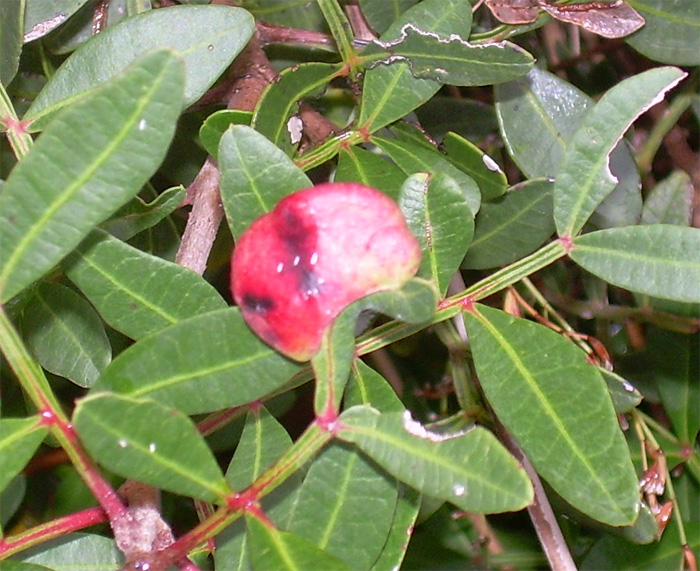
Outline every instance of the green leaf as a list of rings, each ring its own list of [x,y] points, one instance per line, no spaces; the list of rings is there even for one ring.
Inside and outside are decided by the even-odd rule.
[[[226,473],[226,479],[234,490],[242,490],[248,487],[267,469],[283,456],[292,447],[292,440],[285,429],[267,410],[263,405],[249,410],[242,434]]]
[[[252,36],[254,25],[251,15],[243,9],[222,5],[207,6],[171,6],[166,9],[152,10],[127,19],[95,35],[71,55],[60,67],[34,101],[24,117],[33,121],[32,129],[42,129],[57,110],[89,96],[92,90],[122,71],[140,56],[155,48],[170,47],[184,60],[185,68],[184,99],[178,88],[179,110],[186,108],[199,99],[223,72]]]
[[[665,93],[679,82],[687,74],[675,68],[656,68],[622,81],[606,93],[586,116],[581,126],[568,144],[561,168],[556,176],[554,191],[554,216],[558,234],[572,236],[579,232],[594,210],[613,189],[618,181],[611,172],[609,166],[609,154],[635,119],[659,100]]]
[[[426,172],[430,174],[442,173],[453,179],[459,186],[463,194],[464,199],[473,213],[478,212],[481,201],[481,195],[478,187],[472,178],[460,170],[451,163],[437,150],[432,151],[424,146],[405,141],[399,141],[378,137],[373,137],[372,142],[382,150],[408,175],[420,172]]]
[[[18,70],[20,54],[22,50],[23,38],[23,26],[25,14],[25,0],[15,0],[14,2],[6,3],[0,11],[0,53],[2,53],[2,58],[0,58],[0,83],[5,87],[9,85]]]
[[[636,519],[639,503],[636,476],[625,440],[618,424],[607,388],[598,370],[587,363],[583,352],[557,333],[539,324],[511,316],[497,309],[477,305],[475,311],[466,313],[465,317],[477,373],[485,395],[503,424],[519,443],[536,469],[560,495],[574,507],[595,519],[611,525],[630,525]]]
[[[659,224],[608,229],[590,233],[575,238],[569,256],[582,267],[612,284],[632,291],[666,299],[695,303],[700,301],[700,229]]]
[[[350,64],[355,55],[355,50],[353,46],[354,36],[353,29],[338,0],[317,0],[317,5],[323,14],[339,53],[343,62]]]
[[[226,473],[226,479],[234,490],[243,490],[247,488],[292,447],[292,440],[285,429],[263,406],[251,408],[246,418],[244,428]],[[246,530],[243,520],[238,520],[217,537],[217,547],[215,553],[215,560],[218,568],[229,570],[240,569],[250,569],[246,536]],[[280,520],[287,520],[292,512],[292,503],[295,497],[295,491],[301,483],[301,477],[295,473],[288,478],[277,488],[262,499],[262,507],[266,515],[277,524],[283,527],[288,527]]]
[[[343,71],[345,64],[331,64],[316,62],[308,62],[287,68],[279,73],[279,78],[265,89],[256,107],[251,124],[255,129],[288,155],[292,155],[298,144],[301,137],[301,124],[298,125],[298,133],[293,123],[295,121],[302,122],[296,114],[300,100],[306,97],[320,95],[329,83]]]
[[[337,165],[334,177],[334,182],[356,182],[380,190],[394,199],[397,199],[401,187],[406,177],[403,171],[394,164],[377,154],[356,146],[351,146],[347,148],[340,148]]]
[[[424,493],[450,502],[464,510],[477,513],[490,513],[523,509],[532,499],[532,487],[524,471],[489,431],[478,426],[459,434],[439,434],[430,431],[412,419],[409,412],[380,414],[366,405],[348,409],[339,418],[338,438],[354,443],[393,476]]]
[[[355,353],[354,331],[358,315],[365,310],[372,310],[402,321],[413,323],[427,322],[434,314],[438,300],[437,292],[433,283],[417,278],[413,278],[398,290],[381,291],[367,296],[353,303],[343,310],[323,336],[320,351],[312,358],[312,365],[317,381],[315,399],[315,411],[318,416],[324,414],[330,405],[337,411],[350,372]]]
[[[606,383],[616,414],[623,414],[628,413],[642,402],[643,398],[642,394],[631,384],[626,379],[615,373],[602,368],[598,368],[601,374]]]
[[[412,537],[421,506],[421,497],[418,492],[402,485],[400,492],[390,532],[380,556],[370,568],[374,571],[393,571],[401,568],[411,537]]]
[[[149,54],[138,60],[126,71],[105,84],[57,118],[36,142],[29,153],[16,166],[5,183],[0,198],[0,223],[4,229],[0,236],[0,302],[5,302],[48,271],[78,244],[96,226],[136,194],[163,159],[171,139],[180,107],[183,79],[182,65],[171,51],[161,50]],[[99,117],[96,121],[85,122],[85,117]]]
[[[669,525],[659,541],[647,545],[639,546],[609,534],[597,541],[587,553],[581,564],[582,571],[663,571],[682,568],[683,548],[677,525]],[[700,523],[695,521],[684,523],[685,530],[688,543],[687,547],[691,553],[697,553],[700,548]]]
[[[496,113],[493,107],[477,100],[451,97],[444,95],[437,95],[415,111],[420,123],[433,138],[439,141],[450,131],[455,132],[472,142],[488,142],[498,128]]]
[[[133,339],[139,339],[175,323],[202,313],[227,307],[226,303],[212,286],[193,271],[136,249],[102,231],[94,230],[64,262],[66,275],[87,297],[110,326]]]
[[[338,559],[324,552],[308,540],[290,532],[280,531],[268,523],[264,523],[257,518],[246,515],[248,546],[253,570],[306,571],[312,569],[321,569],[329,571],[348,571],[348,567]]]
[[[248,10],[258,19],[285,27],[298,28],[317,31],[326,31],[324,18],[316,3],[303,2],[284,0],[240,0],[236,4]]]
[[[24,467],[34,454],[48,432],[48,426],[43,423],[41,417],[35,416],[30,418],[14,419],[7,418],[0,420],[0,491],[4,490],[10,482]]]
[[[111,360],[112,354],[111,347],[101,320],[91,305],[71,289],[56,283],[44,283],[35,289],[22,315],[22,333],[28,347],[44,369],[65,378],[82,387],[91,387]]]
[[[463,269],[483,269],[503,266],[514,262],[533,252],[547,240],[554,232],[552,191],[553,183],[543,179],[532,179],[513,187],[504,195],[493,201],[482,203],[481,209],[477,215],[474,237],[462,264]]]
[[[310,187],[312,183],[304,173],[280,150],[266,138],[248,126],[236,125],[229,128],[221,138],[219,154],[221,177],[220,189],[222,201],[233,236],[238,237],[258,217],[272,210],[279,200],[295,191]]]
[[[684,171],[679,170],[674,172],[655,186],[647,195],[644,204],[641,219],[641,224],[670,224],[682,226],[690,226],[692,217],[694,189],[689,175]]]
[[[145,203],[142,199],[137,196],[117,211],[112,218],[103,224],[102,228],[121,240],[128,240],[139,233],[152,227],[171,214],[178,208],[185,196],[186,190],[184,186],[176,186],[164,191],[149,203]]]
[[[359,0],[359,4],[364,17],[372,28],[377,32],[381,34],[405,11],[418,3],[419,0],[384,0],[380,2],[373,0]]]
[[[398,497],[397,482],[378,469],[376,465],[354,448],[342,443],[334,442],[323,450],[311,465],[296,500],[289,530],[311,541],[321,549],[343,561],[352,569],[368,569],[380,554],[391,529]]]
[[[348,408],[358,405],[370,405],[381,412],[403,412],[405,407],[388,381],[377,372],[359,359],[353,362],[352,369],[352,375],[344,396],[344,406]]]
[[[93,390],[108,390],[135,397],[148,396],[167,406],[174,407],[187,414],[209,412],[252,402],[279,388],[299,370],[299,365],[284,358],[261,342],[247,327],[237,308],[228,308],[193,317],[169,327],[139,341],[120,354],[106,369]]]
[[[462,191],[455,181],[448,176],[442,174],[428,175],[420,173],[408,178],[402,188],[399,205],[407,220],[409,227],[420,243],[422,252],[422,260],[418,275],[434,281],[441,296],[445,295],[448,287],[466,252],[474,232],[474,218]]]
[[[648,333],[648,342],[654,382],[662,401],[664,409],[671,421],[675,434],[681,442],[691,448],[700,428],[700,353],[700,338],[698,334],[688,335],[652,328]]]
[[[404,24],[398,38],[388,41],[375,41],[387,53],[373,54],[371,60],[366,64],[373,68],[379,65],[393,65],[397,62],[406,62],[412,74],[418,79],[428,79],[449,85],[470,86],[490,85],[507,81],[526,74],[534,65],[534,57],[517,45],[506,41],[475,45],[470,43],[458,35],[444,36],[422,29],[422,22]]]
[[[234,109],[224,109],[215,112],[208,116],[202,125],[199,132],[200,141],[208,153],[217,159],[218,155],[220,139],[231,125],[243,125],[247,126],[251,125],[253,113],[249,111],[245,111]]]
[[[393,65],[377,67],[366,71],[358,125],[371,133],[403,117],[429,99],[440,89],[440,84],[435,81],[413,77],[407,62],[399,62]],[[448,36],[454,33],[468,36],[471,29],[472,15],[470,3],[462,0],[425,0],[405,11],[380,38],[384,42],[393,40],[400,36],[402,27],[409,23],[420,23],[422,30]],[[378,47],[371,44],[362,54],[366,55]]]
[[[119,475],[137,480],[179,494],[213,502],[220,502],[230,491],[213,455],[191,419],[179,412],[147,399],[137,399],[120,395],[103,393],[89,396],[79,401],[73,418],[74,426],[86,447],[100,464]]]
[[[449,161],[472,177],[479,187],[484,200],[491,200],[505,193],[508,185],[506,177],[499,165],[472,142],[453,132],[448,132],[444,138],[443,143],[447,151]]]
[[[24,18],[24,42],[29,42],[42,37],[63,23],[90,0],[54,0],[50,2],[43,0],[25,0],[26,4],[26,10]]]
[[[646,20],[646,24],[639,30],[626,39],[628,44],[650,59],[664,63],[688,66],[700,66],[700,14],[695,0],[675,0],[671,2],[664,0],[627,0],[629,4]]]
[[[117,571],[124,563],[123,556],[116,545],[114,539],[100,535],[84,533],[69,533],[58,538],[33,546],[12,558],[16,560],[42,566],[53,571]],[[20,571],[33,571],[30,567]]]
[[[26,477],[20,473],[10,480],[9,484],[5,484],[0,493],[0,535],[2,532],[2,528],[7,524],[17,511],[22,504],[25,496],[27,486]]]

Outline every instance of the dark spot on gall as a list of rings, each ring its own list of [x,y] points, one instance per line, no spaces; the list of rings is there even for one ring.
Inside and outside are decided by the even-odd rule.
[[[245,308],[256,313],[265,314],[276,307],[273,299],[269,297],[257,296],[250,294],[244,294],[242,302]]]

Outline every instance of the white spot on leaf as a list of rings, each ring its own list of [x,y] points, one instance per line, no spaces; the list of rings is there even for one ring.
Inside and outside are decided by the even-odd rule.
[[[501,173],[502,171],[497,163],[488,155],[484,154],[482,158],[484,164],[489,171]]]

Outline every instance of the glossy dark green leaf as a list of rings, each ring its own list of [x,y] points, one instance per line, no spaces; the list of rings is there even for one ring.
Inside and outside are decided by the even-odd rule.
[[[608,91],[585,117],[579,129],[568,143],[562,164],[556,176],[554,192],[554,217],[559,235],[576,235],[602,200],[609,195],[618,181],[609,169],[609,155],[634,120],[662,97],[684,77],[685,73],[675,68],[656,68],[622,81]]]
[[[640,293],[671,300],[694,303],[700,303],[700,229],[669,225],[655,224],[650,225],[615,228],[585,234],[574,239],[573,249],[569,254],[573,260],[587,270],[614,285]]]
[[[256,218],[272,210],[277,202],[292,192],[313,186],[311,181],[286,155],[266,138],[249,127],[235,124],[220,138],[219,157],[221,175],[220,192],[229,225],[234,237],[238,237]]]
[[[441,296],[445,295],[448,287],[466,252],[474,232],[474,220],[472,212],[462,191],[455,181],[448,176],[441,174],[430,175],[419,173],[408,178],[402,188],[399,200],[399,205],[411,230],[421,245],[422,259],[418,275],[434,281]]]
[[[562,497],[576,508],[597,520],[613,525],[630,525],[636,518],[638,510],[637,477],[606,386],[598,370],[587,363],[583,352],[559,334],[539,324],[514,317],[494,308],[477,305],[474,312],[466,312],[465,317],[477,373],[485,395],[503,424],[519,443],[537,470]]]
[[[57,118],[11,172],[0,197],[0,221],[4,230],[0,235],[0,301],[7,301],[49,270],[77,245],[95,227],[135,195],[161,162],[168,148],[180,109],[184,71],[180,62],[171,51],[161,50],[147,54],[135,62],[122,74],[109,81]],[[85,116],[100,118],[86,123]]]
[[[344,68],[344,63],[332,64],[316,62],[309,62],[290,67],[280,72],[279,78],[265,89],[256,107],[252,121],[252,127],[289,155],[293,154],[301,138],[302,121],[297,115],[300,99],[321,94],[331,80],[339,75]]]
[[[185,196],[186,190],[183,186],[176,186],[164,191],[149,203],[144,202],[141,198],[136,197],[117,211],[112,218],[103,224],[102,228],[121,240],[128,240],[137,234],[154,226],[173,212],[181,203]]]
[[[95,390],[108,390],[136,397],[148,396],[167,406],[171,406],[189,414],[208,412],[249,403],[279,388],[299,370],[299,365],[282,357],[263,343],[248,329],[237,308],[228,308],[193,317],[162,330],[137,342],[113,360],[95,386]]]
[[[403,26],[400,37],[387,42],[380,41],[376,42],[387,53],[374,55],[369,65],[373,68],[379,65],[394,65],[398,62],[407,63],[412,74],[418,79],[428,79],[449,85],[470,86],[490,85],[508,81],[526,74],[533,67],[534,57],[517,45],[506,41],[502,42],[474,45],[458,35],[446,37],[423,29],[420,21]]]
[[[274,569],[281,571],[306,571],[312,569],[321,569],[329,571],[346,571],[350,568],[336,558],[323,551],[307,539],[293,533],[279,530],[251,516],[246,516],[247,534],[247,542],[253,569],[261,571]]]
[[[35,100],[25,116],[35,122],[32,128],[43,128],[49,118],[59,109],[86,97],[91,90],[118,74],[140,56],[155,48],[169,47],[176,51],[184,61],[186,74],[185,79],[184,98],[180,99],[180,110],[195,102],[210,87],[247,43],[253,32],[254,24],[251,15],[243,9],[222,5],[206,6],[172,6],[165,9],[148,11],[128,19],[95,35],[64,62]]]
[[[479,513],[490,513],[523,509],[532,499],[532,488],[529,480],[518,464],[489,431],[478,426],[458,434],[440,434],[429,431],[421,424],[413,420],[408,412],[381,414],[368,406],[356,406],[345,411],[340,418],[339,438],[353,443],[396,478],[427,494],[450,502],[464,510]]]
[[[484,200],[490,200],[504,194],[508,185],[506,177],[499,165],[472,142],[453,132],[448,132],[445,137],[443,143],[447,151],[448,159],[456,166],[471,176],[479,187]]]
[[[25,14],[25,0],[16,0],[13,2],[7,2],[0,11],[0,51],[3,55],[0,59],[0,83],[6,87],[14,77],[18,69],[20,54],[22,49],[23,39],[23,26]]]
[[[115,329],[134,339],[139,339],[175,323],[202,313],[225,308],[227,304],[214,288],[200,276],[191,270],[136,249],[104,232],[95,229],[64,262],[65,271],[70,280],[82,291],[109,324]]]
[[[356,146],[352,146],[346,149],[341,147],[338,157],[338,162],[335,173],[334,182],[356,182],[382,191],[394,199],[398,198],[399,191],[406,177],[405,173],[394,164],[379,155]]]
[[[403,12],[417,4],[419,0],[384,0],[380,2],[373,0],[359,0],[359,4],[363,15],[374,31],[380,34],[384,32]]]
[[[675,0],[671,3],[667,0],[629,0],[628,2],[646,21],[644,26],[625,40],[638,51],[653,60],[668,64],[694,66],[700,65],[700,36],[698,32],[700,25],[700,14],[695,0]]]
[[[51,2],[46,2],[46,0],[25,0],[26,6],[24,20],[24,41],[28,42],[42,37],[57,27],[63,24],[68,18],[90,0],[55,0]]]
[[[413,76],[407,63],[399,62],[389,66],[380,66],[366,71],[358,124],[369,132],[373,132],[401,118],[432,97],[440,88],[440,84],[434,80],[420,79]],[[447,37],[454,33],[467,37],[471,29],[472,16],[470,3],[459,0],[424,0],[406,11],[382,34],[381,40],[385,42],[393,40],[400,36],[404,25],[410,23],[419,24],[422,30],[439,34]],[[365,51],[378,49],[376,45]]]
[[[379,469],[374,463],[356,449],[346,444],[335,442],[323,450],[310,466],[296,500],[289,530],[311,541],[324,551],[338,558],[354,569],[368,569],[380,554],[391,529],[398,496],[398,482]]]
[[[475,269],[483,269],[507,265],[531,253],[544,243],[554,232],[552,191],[553,183],[543,179],[533,179],[514,187],[504,195],[492,201],[482,203],[481,209],[477,215],[474,237],[462,264],[462,268]]]
[[[48,426],[42,422],[39,416],[17,419],[10,418],[0,419],[0,492],[5,489],[13,478],[25,467],[48,432]]]
[[[437,149],[431,150],[415,143],[379,137],[374,137],[373,142],[384,152],[408,175],[420,172],[432,174],[444,173],[451,178],[458,184],[469,207],[473,213],[478,212],[481,201],[481,195],[478,187],[472,178],[453,165]]]
[[[137,399],[120,395],[103,393],[89,396],[79,401],[73,417],[74,426],[86,447],[100,464],[119,475],[137,480],[172,492],[205,500],[211,502],[220,501],[231,492],[211,451],[190,418],[179,412],[147,399]]]
[[[2,529],[12,518],[22,504],[25,496],[27,485],[27,478],[20,472],[6,484],[0,493],[0,533],[2,533]]]
[[[691,447],[700,429],[700,338],[699,334],[687,335],[653,328],[649,332],[648,341],[653,369],[653,378],[666,413],[670,418],[675,434],[681,442]]]
[[[91,305],[72,290],[60,284],[54,283],[43,283],[32,292],[32,296],[24,309],[22,319],[22,333],[28,347],[44,369],[65,378],[82,387],[89,387],[93,385],[101,373],[111,360],[112,354],[111,347],[101,320]]]
[[[647,224],[671,224],[683,226],[690,226],[692,216],[694,188],[689,175],[684,171],[678,171],[674,172],[655,186],[647,195],[644,204],[640,223]]]
[[[218,157],[219,146],[221,137],[231,125],[245,125],[249,126],[252,121],[253,112],[234,109],[224,109],[212,113],[205,121],[200,129],[199,136],[202,144],[210,155],[214,157]]]
[[[40,544],[20,553],[13,558],[19,561],[41,566],[52,571],[117,571],[124,563],[123,555],[116,546],[114,539],[101,535],[77,532],[67,534],[58,538]],[[29,568],[20,571],[35,571]]]

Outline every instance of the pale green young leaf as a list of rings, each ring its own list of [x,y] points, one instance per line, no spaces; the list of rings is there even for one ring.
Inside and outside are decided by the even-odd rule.
[[[334,182],[356,182],[380,190],[396,200],[406,176],[404,172],[394,164],[377,154],[356,146],[352,146],[346,149],[341,148],[338,155],[338,161],[334,178]]]

